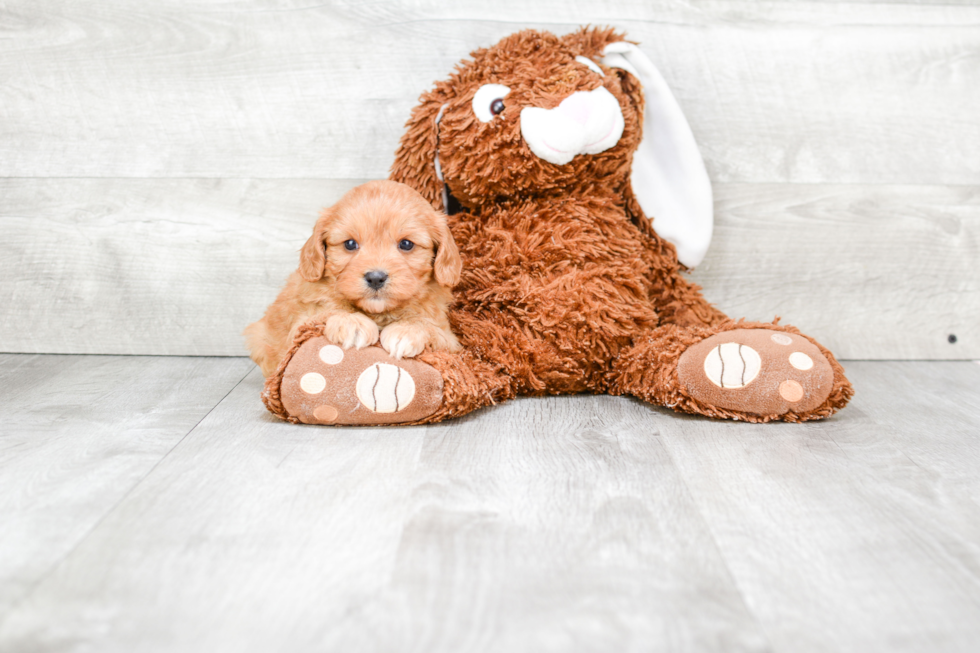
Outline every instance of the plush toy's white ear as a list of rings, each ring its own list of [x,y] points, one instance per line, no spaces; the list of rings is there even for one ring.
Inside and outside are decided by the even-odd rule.
[[[609,67],[624,69],[639,79],[643,87],[646,107],[643,119],[643,138],[634,156],[631,178],[632,189],[643,210],[653,221],[653,226],[658,235],[675,245],[679,261],[690,269],[701,262],[709,246],[713,229],[713,200],[711,184],[692,132],[681,109],[662,76],[647,56],[632,43],[616,42],[606,46],[601,63]]]

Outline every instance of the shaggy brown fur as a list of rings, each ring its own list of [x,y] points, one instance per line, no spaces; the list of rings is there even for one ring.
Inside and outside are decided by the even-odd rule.
[[[522,394],[600,393],[629,394],[681,411],[749,421],[800,421],[825,417],[845,405],[853,392],[839,364],[821,347],[834,372],[831,394],[818,408],[800,414],[766,415],[717,408],[692,398],[678,380],[677,361],[689,346],[722,331],[761,327],[799,333],[791,327],[731,321],[702,297],[699,287],[683,278],[674,247],[656,235],[629,185],[632,158],[641,138],[644,101],[640,83],[626,71],[604,67],[602,77],[574,59],[581,55],[598,63],[605,45],[625,39],[611,29],[584,29],[560,38],[549,33],[528,30],[507,37],[491,48],[478,50],[453,75],[422,96],[409,121],[390,176],[417,189],[434,207],[443,208],[442,183],[437,177],[435,162],[437,153],[446,184],[463,209],[449,220],[464,263],[450,320],[465,350],[459,353],[426,353],[418,357],[444,375],[444,406],[423,422],[437,421]],[[579,155],[563,166],[535,157],[521,135],[521,107],[554,108],[574,91],[588,91],[604,86],[619,102],[626,124],[617,145],[595,155]],[[488,82],[510,87],[502,113],[488,123],[475,119],[471,102],[477,89]],[[272,378],[267,395],[275,397],[277,380]]]

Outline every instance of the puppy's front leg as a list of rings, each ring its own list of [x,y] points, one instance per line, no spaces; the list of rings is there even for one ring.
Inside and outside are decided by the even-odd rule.
[[[324,324],[324,337],[331,342],[340,346],[345,349],[355,348],[359,349],[376,343],[379,339],[379,330],[377,324],[366,316],[360,313],[334,313],[327,318]]]
[[[460,350],[460,345],[452,332],[446,327],[441,327],[430,320],[404,320],[386,326],[381,332],[380,337],[381,345],[392,356],[397,359],[414,357],[423,351],[427,346],[434,351],[442,350],[455,351]]]

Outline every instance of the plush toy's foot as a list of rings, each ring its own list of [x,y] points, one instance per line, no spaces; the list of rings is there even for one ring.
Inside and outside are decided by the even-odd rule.
[[[766,329],[737,329],[716,334],[692,346],[681,356],[677,367],[678,381],[689,396],[703,404],[756,415],[777,417],[790,412],[805,414],[821,406],[828,398],[834,385],[834,372],[828,360],[814,344],[797,334]]]
[[[321,337],[309,338],[295,351],[282,372],[279,388],[279,400],[286,417],[308,424],[369,425],[417,422],[435,413],[443,401],[443,376],[428,364],[410,359],[393,359],[381,346],[344,350]]]
[[[479,408],[510,399],[516,395],[515,381],[499,366],[479,360],[472,351],[448,352],[424,352],[414,359],[394,359],[381,347],[343,350],[324,338],[324,323],[308,323],[299,328],[293,346],[280,363],[276,371],[266,379],[262,399],[268,410],[281,419],[296,423],[350,425],[408,424],[432,423],[463,415]]]
[[[616,394],[631,394],[656,404],[668,406],[682,412],[753,422],[776,420],[799,422],[828,417],[847,404],[854,392],[842,368],[830,352],[792,327],[765,323],[728,322],[720,325],[700,327],[662,326],[619,356],[610,390]]]

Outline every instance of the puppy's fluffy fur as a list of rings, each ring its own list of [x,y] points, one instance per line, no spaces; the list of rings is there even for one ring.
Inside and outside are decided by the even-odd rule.
[[[390,181],[373,181],[351,190],[335,205],[323,211],[301,253],[299,269],[289,277],[283,290],[261,319],[244,329],[252,358],[269,377],[292,345],[297,328],[310,320],[324,321],[326,338],[344,348],[361,348],[379,342],[395,358],[416,356],[425,349],[457,351],[460,347],[447,320],[447,309],[452,301],[451,289],[460,279],[461,260],[443,214],[436,211],[420,194],[406,185]],[[376,286],[382,273],[388,276],[379,289],[371,286],[371,276]]]

